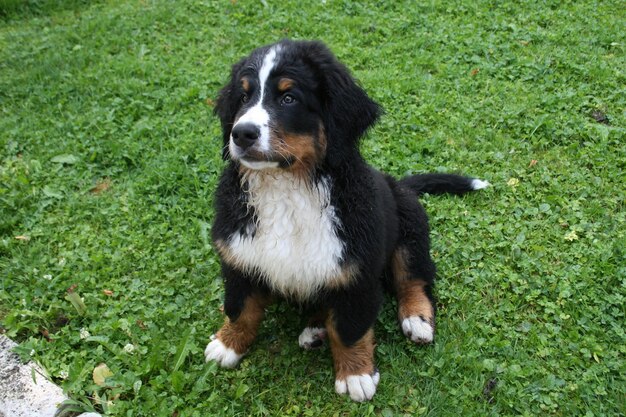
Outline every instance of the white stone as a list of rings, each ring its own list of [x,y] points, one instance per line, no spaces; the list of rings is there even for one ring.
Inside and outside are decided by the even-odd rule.
[[[12,352],[16,344],[4,335],[0,335],[0,417],[53,417],[58,410],[58,406],[67,399],[61,388],[57,386],[47,379],[42,368],[34,362],[22,363],[17,354]],[[101,417],[95,413],[87,413],[78,417]]]

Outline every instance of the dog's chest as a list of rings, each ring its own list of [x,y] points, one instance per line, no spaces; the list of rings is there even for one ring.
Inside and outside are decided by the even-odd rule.
[[[245,269],[259,274],[271,288],[285,295],[300,298],[307,298],[321,288],[337,279],[341,272],[341,261],[345,244],[337,236],[336,231],[340,224],[334,208],[330,203],[330,181],[326,178],[322,178],[313,186],[287,173],[253,173],[248,176],[243,190],[248,193],[248,205],[255,215],[255,222],[248,225],[245,233],[235,233],[229,239],[229,249],[237,264]]]

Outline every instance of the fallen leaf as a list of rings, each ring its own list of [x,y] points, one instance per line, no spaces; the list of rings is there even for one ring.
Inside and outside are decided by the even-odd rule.
[[[40,331],[40,332],[45,339],[49,342],[53,340],[50,338],[49,331],[45,328],[41,328]]]
[[[108,296],[113,296],[113,291],[105,289],[104,291],[103,289],[103,293]]]
[[[19,236],[15,236],[15,239],[23,241],[29,241],[31,237],[23,235],[17,235]]]
[[[75,156],[71,154],[63,154],[55,156],[51,160],[51,162],[65,164],[72,165],[70,164],[75,164],[79,159]]]
[[[90,189],[89,191],[94,194],[99,194],[106,191],[110,189],[112,183],[109,177],[98,180],[95,186]]]
[[[93,380],[96,385],[101,386],[105,386],[105,381],[107,377],[113,376],[113,373],[108,367],[105,363],[101,363],[94,368],[93,373]]]

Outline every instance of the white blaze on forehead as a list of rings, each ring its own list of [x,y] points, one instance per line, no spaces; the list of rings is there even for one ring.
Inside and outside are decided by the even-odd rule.
[[[259,151],[266,152],[270,151],[269,134],[269,121],[270,117],[268,112],[263,106],[263,102],[267,80],[270,73],[277,63],[277,57],[280,50],[280,46],[273,46],[267,53],[264,58],[260,69],[258,73],[259,88],[260,88],[258,101],[241,116],[237,121],[234,126],[240,123],[250,123],[258,127],[260,132],[260,136],[257,146]],[[231,154],[236,155],[237,151],[233,153],[233,149],[234,144],[231,137],[230,145],[231,149]]]

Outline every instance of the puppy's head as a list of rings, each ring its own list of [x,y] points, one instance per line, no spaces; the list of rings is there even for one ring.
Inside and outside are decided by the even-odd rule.
[[[332,166],[340,166],[348,154],[356,150],[358,140],[380,115],[380,109],[357,84],[348,71],[322,43],[306,41],[295,42],[287,40],[257,49],[233,66],[229,83],[220,91],[215,111],[221,120],[223,131],[224,155],[249,170],[278,169],[311,171],[314,167],[327,163]]]

